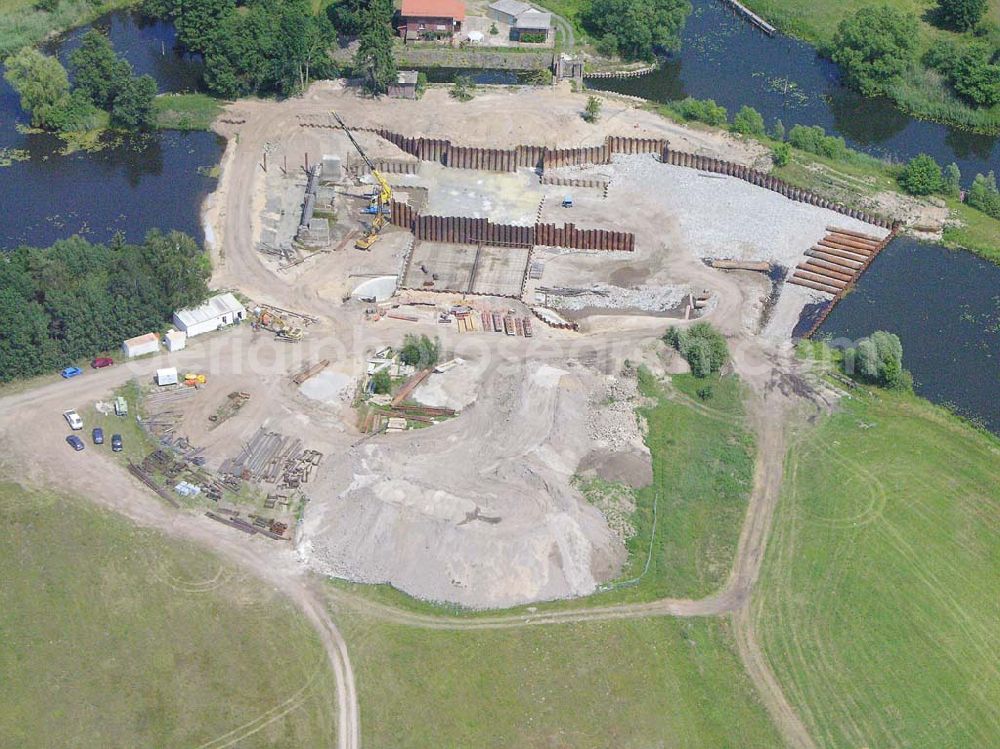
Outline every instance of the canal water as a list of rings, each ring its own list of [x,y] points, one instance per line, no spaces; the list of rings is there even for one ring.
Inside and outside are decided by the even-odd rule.
[[[659,70],[646,76],[628,79],[588,79],[587,86],[668,102],[691,96],[700,99],[711,98],[734,114],[744,104],[761,111],[769,128],[777,118],[788,128],[795,124],[821,125],[830,133],[842,135],[851,147],[881,157],[904,160],[923,152],[931,154],[942,164],[957,162],[968,185],[977,172],[1000,171],[1000,137],[973,134],[942,125],[911,119],[886,99],[865,98],[842,86],[836,65],[818,56],[812,46],[780,34],[770,38],[733,13],[719,0],[693,0],[694,9],[683,31],[681,51],[668,57]]]
[[[1000,267],[967,252],[957,252],[907,238],[897,238],[880,255],[854,289],[834,309],[822,327],[819,335],[841,342],[848,340],[853,342],[879,329],[894,332],[900,337],[904,352],[904,365],[913,372],[917,393],[935,402],[949,405],[957,412],[1000,434]]]
[[[219,163],[224,144],[216,134],[168,132],[126,138],[98,152],[62,155],[63,141],[51,135],[20,133],[16,126],[30,124],[30,118],[21,111],[17,95],[0,76],[0,158],[4,149],[26,153],[29,158],[0,168],[0,248],[9,249],[25,243],[43,247],[77,232],[93,241],[104,241],[120,230],[129,240],[138,241],[152,228],[178,229],[203,240],[199,212],[202,199],[214,188],[215,180],[202,173]],[[130,61],[138,74],[148,73],[157,80],[161,92],[193,90],[197,86],[201,63],[173,52],[173,28],[168,24],[146,22],[136,14],[120,11],[97,22],[108,29],[116,51]],[[65,60],[86,29],[78,30],[46,48]]]

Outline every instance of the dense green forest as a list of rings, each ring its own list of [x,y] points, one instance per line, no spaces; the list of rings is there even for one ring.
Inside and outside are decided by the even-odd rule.
[[[44,248],[21,247],[0,258],[0,382],[51,371],[102,352],[117,349],[125,338],[161,329],[176,309],[200,303],[208,296],[207,282],[211,271],[209,258],[192,238],[179,232],[150,232],[142,244],[129,244],[117,237],[107,244],[93,244],[77,236]]]

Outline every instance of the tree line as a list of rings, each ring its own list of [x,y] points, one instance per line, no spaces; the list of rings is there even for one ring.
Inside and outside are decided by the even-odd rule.
[[[70,65],[74,78],[72,86],[66,69],[58,59],[31,47],[25,47],[6,60],[4,77],[18,94],[22,108],[31,114],[33,126],[63,132],[92,129],[101,126],[107,118],[112,127],[125,130],[147,130],[155,127],[154,101],[157,94],[156,81],[149,75],[135,76],[131,64],[116,54],[106,36],[97,30],[91,30],[84,35],[81,46],[70,55]]]
[[[327,14],[314,14],[308,0],[249,0],[238,9],[235,0],[144,0],[142,8],[147,15],[172,21],[176,27],[178,43],[186,50],[202,55],[205,60],[205,85],[213,93],[224,98],[272,94],[287,96],[304,90],[312,80],[334,76],[337,70],[327,52],[336,39],[336,32]]]
[[[960,42],[947,38],[937,41],[918,59],[920,35],[917,16],[887,5],[865,7],[841,22],[827,51],[831,59],[841,67],[847,84],[868,96],[886,95],[920,62],[926,67],[941,74],[957,97],[973,107],[988,108],[1000,103],[1000,45],[996,26],[984,20],[988,0],[939,0],[931,17],[938,25],[951,30],[973,33],[973,40]]]
[[[93,244],[78,236],[57,242],[48,248],[21,247],[0,257],[0,382],[51,371],[102,352],[117,349],[125,339],[162,328],[175,310],[200,304],[209,294],[207,283],[211,272],[209,259],[194,240],[183,233],[151,231],[141,244],[127,244],[120,235],[105,244]]]
[[[653,61],[655,53],[676,50],[680,42],[680,33],[692,8],[690,0],[592,0],[588,9],[583,13],[582,21],[585,28],[596,40],[597,51],[608,57],[621,57],[626,60],[640,60]]]

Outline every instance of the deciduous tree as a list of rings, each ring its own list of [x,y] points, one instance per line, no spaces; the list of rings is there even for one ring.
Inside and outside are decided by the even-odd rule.
[[[983,17],[988,7],[988,0],[938,0],[938,9],[941,20],[947,25],[953,28],[964,31],[971,29],[976,26]]]
[[[48,56],[31,47],[25,47],[5,61],[5,78],[19,95],[22,108],[32,115],[32,124],[38,127],[47,127],[50,110],[63,102],[69,94],[69,82],[66,70],[55,57]]]
[[[395,82],[397,70],[393,53],[393,36],[391,22],[394,10],[391,0],[372,0],[362,14],[359,44],[355,57],[355,66],[365,73],[368,87],[374,94],[386,92],[389,85]]]
[[[870,96],[884,93],[888,87],[896,82],[914,59],[918,40],[917,18],[887,5],[863,7],[855,14],[841,22],[831,44],[831,59],[841,67],[847,84]]]

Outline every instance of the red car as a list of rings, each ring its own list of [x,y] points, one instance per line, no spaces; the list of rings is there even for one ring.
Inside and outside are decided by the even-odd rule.
[[[113,365],[114,363],[113,359],[108,357],[98,357],[93,360],[91,364],[92,368],[96,369],[108,367]]]

